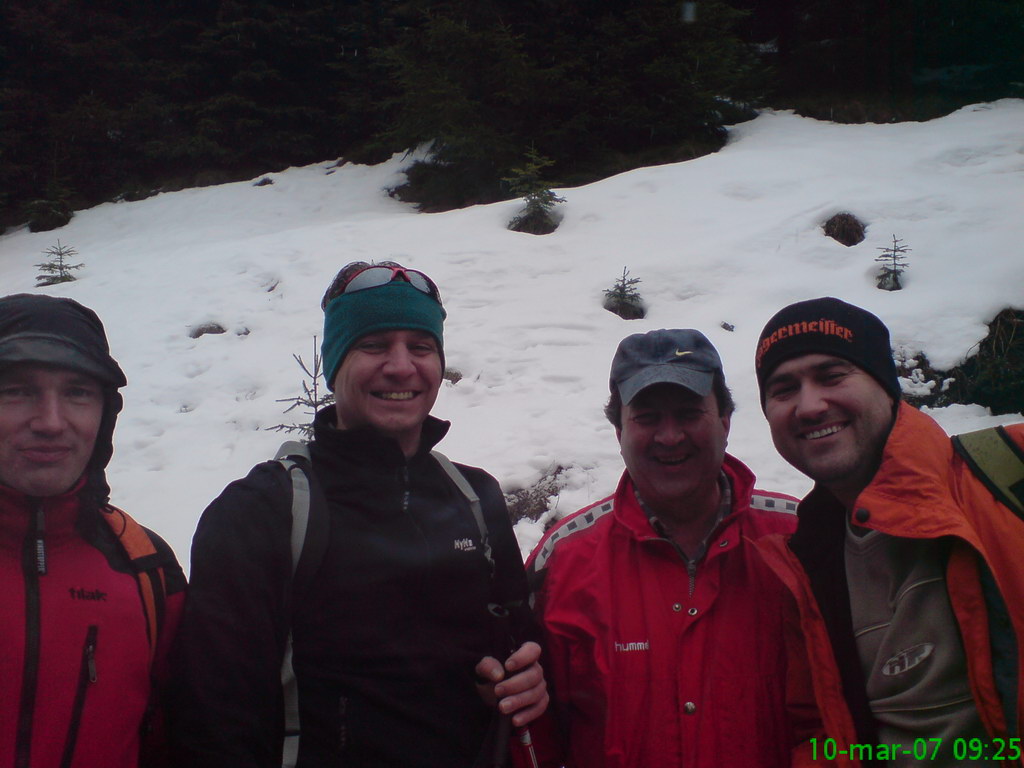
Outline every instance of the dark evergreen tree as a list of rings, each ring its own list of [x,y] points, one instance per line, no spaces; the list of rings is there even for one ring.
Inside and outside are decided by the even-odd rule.
[[[824,0],[732,0],[754,7],[757,24],[746,31],[756,40],[769,45],[767,59],[778,65],[777,105],[799,107],[805,114],[849,120],[927,119],[972,102],[1024,94],[1024,0],[979,0],[970,4],[948,0],[848,0],[839,4]]]
[[[505,197],[499,185],[503,171],[521,156],[524,116],[538,90],[539,72],[523,52],[523,43],[503,17],[498,6],[485,0],[461,2],[427,3],[416,20],[402,29],[395,43],[378,51],[377,58],[394,86],[395,95],[384,102],[391,127],[377,138],[382,146],[397,151],[430,142],[434,161],[418,171],[426,189],[427,207],[445,207]]]
[[[438,201],[437,187],[462,190],[464,203],[509,196],[497,183],[529,145],[556,161],[555,174],[570,179],[569,169],[587,166],[608,168],[611,156],[657,148],[700,144],[689,156],[720,146],[723,122],[739,119],[734,104],[754,98],[762,86],[746,48],[730,30],[741,15],[721,1],[702,0],[697,23],[684,23],[677,0],[618,2],[544,0],[522,3],[450,1],[422,8],[422,25],[408,28],[396,44],[379,53],[399,91],[389,105],[393,128],[381,138],[395,149],[433,141],[434,164],[411,175],[413,199]]]
[[[366,140],[379,126],[377,101],[386,89],[372,74],[368,48],[389,29],[379,1],[277,0],[198,2],[191,0],[135,1],[7,0],[3,8],[0,149],[0,187],[6,191],[2,221],[18,221],[25,202],[45,197],[49,188],[63,189],[75,208],[123,193],[140,194],[159,186],[174,188],[202,181],[236,178],[269,169],[334,157]]]
[[[739,121],[777,71],[775,106],[793,106],[820,117],[876,120],[934,116],[969,102],[1024,94],[1024,0],[843,0],[493,0],[4,0],[0,10],[0,225],[26,221],[26,206],[61,213],[115,197],[249,176],[272,169],[338,157],[370,161],[432,141],[435,162],[414,169],[410,176],[437,205],[448,206],[511,196],[501,182],[530,146],[555,161],[551,175],[574,185],[640,164],[691,157],[720,146],[723,124]],[[759,43],[759,64],[748,52]],[[682,11],[696,8],[692,22]]]

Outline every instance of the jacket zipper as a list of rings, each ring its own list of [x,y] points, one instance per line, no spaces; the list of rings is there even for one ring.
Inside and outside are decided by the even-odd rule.
[[[419,523],[410,512],[411,492],[411,485],[409,465],[406,463],[399,472],[399,481],[402,488],[402,512],[409,522],[415,532],[426,547],[430,549],[430,542]]]
[[[70,768],[72,763],[87,692],[90,685],[96,683],[98,677],[95,657],[98,633],[98,625],[90,625],[87,630],[79,676],[73,707],[61,763],[62,768]]]
[[[15,746],[15,768],[30,768],[34,710],[38,682],[40,630],[40,576],[46,574],[46,563],[44,514],[41,499],[32,499],[31,521],[23,546],[22,557],[25,597],[25,645],[21,694]]]
[[[402,509],[403,513],[408,513],[411,493],[409,468],[407,463],[401,470],[400,475],[400,481],[403,487],[402,504]]]
[[[673,539],[659,535],[658,540],[668,542],[672,547],[684,563],[688,574],[688,597],[692,599],[695,591],[697,571],[698,565],[697,561],[692,560],[686,555],[678,544]]]

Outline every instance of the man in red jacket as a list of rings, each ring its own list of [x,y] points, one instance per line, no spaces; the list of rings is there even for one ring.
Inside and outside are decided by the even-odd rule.
[[[773,537],[759,542],[769,562],[793,592],[800,608],[816,696],[829,739],[818,743],[818,756],[839,756],[842,762],[873,759],[896,766],[940,766],[1021,764],[1021,677],[1024,660],[1024,571],[1019,564],[1024,545],[1024,525],[1007,506],[1000,504],[957,454],[945,432],[930,418],[903,402],[886,328],[876,315],[831,297],[790,304],[769,320],[761,334],[754,360],[764,409],[778,453],[817,484],[799,506],[797,531],[787,540]],[[1006,429],[1006,440],[1024,457],[1024,425]]]
[[[536,609],[544,627],[551,684],[571,766],[578,768],[783,768],[799,757],[816,723],[803,658],[787,649],[801,646],[791,597],[754,551],[750,539],[795,529],[795,498],[754,490],[754,475],[725,451],[733,408],[718,352],[699,331],[674,329],[631,335],[620,343],[612,363],[607,417],[614,424],[626,469],[614,494],[564,519],[545,536],[527,563]]]
[[[39,768],[63,766],[130,768],[159,761],[164,752],[154,731],[152,679],[159,674],[180,609],[184,586],[183,574],[167,544],[109,505],[104,469],[112,454],[112,432],[122,401],[118,389],[127,383],[120,368],[110,355],[103,327],[95,313],[70,299],[23,294],[0,298],[0,583],[4,584],[0,614],[0,765]]]

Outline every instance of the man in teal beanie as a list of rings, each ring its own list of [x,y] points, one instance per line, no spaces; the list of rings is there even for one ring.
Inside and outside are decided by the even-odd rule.
[[[432,451],[451,425],[430,415],[442,382],[444,309],[436,285],[424,273],[392,263],[355,263],[343,267],[324,296],[323,371],[336,401],[316,414],[310,451],[312,495],[325,500],[328,520],[323,558],[309,587],[292,594],[290,552],[292,488],[285,468],[277,461],[257,465],[246,478],[231,484],[205,512],[193,540],[191,586],[179,647],[180,692],[175,731],[181,766],[344,765],[348,768],[391,766],[461,768],[497,764],[495,756],[505,753],[509,726],[523,727],[544,712],[549,698],[526,605],[528,585],[499,484],[483,470],[451,463]],[[298,746],[283,734],[281,664],[290,631],[300,719]],[[512,618],[503,638],[496,638],[496,616]]]
[[[446,316],[436,285],[422,273],[404,269],[391,262],[375,265],[356,262],[342,269],[326,292],[321,304],[324,310],[323,365],[327,387],[336,394],[337,427],[347,429],[370,426],[396,439],[406,456],[412,456],[419,448],[421,431],[437,396],[444,368],[443,349],[443,322]],[[349,364],[343,368],[342,363],[347,357]]]

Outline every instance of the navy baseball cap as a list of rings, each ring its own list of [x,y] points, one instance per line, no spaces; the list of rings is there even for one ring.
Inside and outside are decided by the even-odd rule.
[[[702,397],[710,394],[715,371],[722,371],[721,359],[716,349],[701,332],[691,329],[660,329],[641,334],[634,334],[623,339],[619,344],[612,362],[609,387],[612,392],[618,392],[623,405],[627,405],[644,389],[655,384],[668,383],[680,385]]]

